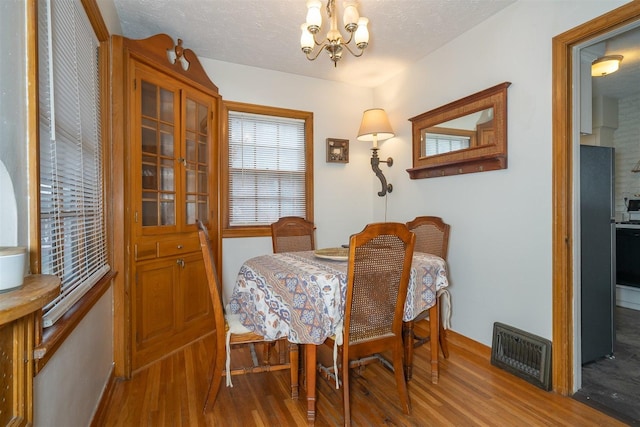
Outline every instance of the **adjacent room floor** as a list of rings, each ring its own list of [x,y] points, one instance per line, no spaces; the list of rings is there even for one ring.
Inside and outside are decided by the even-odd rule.
[[[616,329],[616,339],[614,347],[614,354],[612,358],[605,358],[583,366],[582,373],[582,389],[575,394],[575,398],[631,425],[640,425],[640,311],[620,307],[616,307],[615,315]]]

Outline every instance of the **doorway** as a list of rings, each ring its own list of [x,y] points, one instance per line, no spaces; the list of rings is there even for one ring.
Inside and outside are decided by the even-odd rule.
[[[566,395],[573,394],[579,385],[581,364],[579,330],[579,298],[574,297],[579,293],[576,277],[576,226],[580,218],[574,216],[573,212],[579,212],[575,205],[574,168],[577,154],[574,145],[578,132],[574,130],[574,124],[579,122],[579,108],[575,107],[576,101],[572,89],[576,74],[574,64],[575,48],[640,20],[640,3],[633,2],[566,32],[553,39],[553,279],[553,340],[554,344],[553,365],[553,387],[556,392]]]
[[[580,245],[581,275],[576,293],[581,299],[576,315],[581,318],[580,345],[581,369],[576,372],[576,392],[574,397],[628,423],[640,422],[640,301],[640,288],[634,277],[626,277],[626,268],[622,268],[616,281],[616,265],[635,268],[637,259],[623,243],[628,240],[635,247],[636,237],[623,238],[640,234],[640,223],[629,221],[629,214],[636,218],[636,213],[626,211],[638,203],[640,190],[640,177],[633,172],[640,153],[638,145],[640,109],[640,20],[576,46],[574,62],[581,78],[574,86],[574,91],[580,92],[579,123],[574,124],[574,129],[579,127],[580,135],[574,139],[574,150],[580,149],[580,159],[575,176],[581,176],[576,186],[576,194],[580,194],[580,218],[574,218],[581,226]],[[609,74],[592,76],[591,63],[601,58],[622,59],[619,70]]]

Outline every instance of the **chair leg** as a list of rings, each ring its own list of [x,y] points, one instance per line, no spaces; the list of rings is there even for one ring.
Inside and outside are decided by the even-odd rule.
[[[446,337],[446,331],[443,326],[442,317],[442,310],[440,310],[439,334],[439,341],[443,356],[446,360],[449,356],[449,352]],[[406,336],[406,330],[405,333],[405,343],[413,343],[413,348],[417,348],[430,341],[430,336],[423,337],[417,336],[412,328],[411,333],[412,339]],[[405,363],[410,366],[408,359]],[[407,379],[411,378],[410,374]],[[405,367],[405,369],[411,369],[406,367]],[[407,354],[406,350],[404,354]]]
[[[299,366],[299,356],[298,345],[294,343],[289,343],[289,356],[291,383],[291,393],[292,399],[298,399],[299,391],[299,378],[298,374]]]
[[[449,292],[445,290],[437,297],[439,308],[440,317],[439,318],[439,341],[442,352],[445,359],[449,358],[449,353],[447,341],[447,331],[444,327],[445,322],[443,320],[443,316],[445,316],[445,310],[443,310],[443,302],[446,296],[446,316],[449,317],[451,308],[451,298]],[[446,323],[449,327],[449,318]]]
[[[264,364],[271,364],[270,357],[271,359],[271,350],[277,347],[277,355],[279,364],[285,364],[286,362],[287,343],[283,340],[275,342],[265,342],[263,350],[263,358]]]
[[[289,343],[282,340],[279,345],[278,351],[279,357],[279,364],[281,364],[281,365],[286,363],[286,355],[287,343]]]
[[[271,351],[272,347],[276,347],[274,342],[264,342],[263,347],[263,364],[267,365],[271,364],[270,360],[271,356]],[[259,364],[257,361],[257,359],[253,358],[254,366],[258,366]],[[254,344],[250,344],[249,347],[254,346]],[[252,352],[252,357],[254,353],[255,352]]]
[[[348,355],[343,348],[342,371],[342,382],[343,404],[343,408],[344,426],[347,427],[351,426],[350,407],[349,400],[350,402],[350,393],[349,370],[349,364]],[[340,381],[339,380],[336,374],[336,381]]]
[[[412,376],[413,355],[414,343],[414,336],[415,338],[414,329],[414,321],[403,322],[403,343],[404,347],[405,367],[405,377],[407,381],[411,380]]]
[[[440,322],[439,329],[439,338],[440,346],[444,357],[446,360],[449,356],[449,352],[447,342],[447,330],[443,328],[442,322]]]
[[[203,413],[205,413],[214,406],[219,391],[223,376],[225,376],[225,369],[222,364],[218,364],[216,361],[216,365],[212,365],[213,367],[211,374],[211,378],[208,389],[203,408]],[[223,364],[225,359],[222,359]]]
[[[302,347],[302,351],[299,349],[301,348],[299,345],[298,357],[299,363],[299,367],[298,371],[299,375],[299,383],[305,390],[307,389],[306,372],[306,357],[305,359],[306,352],[304,346]]]
[[[402,409],[405,414],[410,414],[411,410],[408,392],[405,379],[403,363],[402,359],[403,355],[403,348],[397,345],[393,352],[393,358],[394,374],[397,387],[400,399]]]

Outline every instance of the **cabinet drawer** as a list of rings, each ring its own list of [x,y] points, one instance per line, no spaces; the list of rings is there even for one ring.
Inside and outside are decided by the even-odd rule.
[[[138,260],[152,259],[158,257],[158,246],[157,242],[140,242],[135,244],[135,259]]]
[[[178,239],[174,240],[169,240],[158,242],[158,256],[161,257],[184,254],[197,251],[200,251],[200,245],[198,239]]]

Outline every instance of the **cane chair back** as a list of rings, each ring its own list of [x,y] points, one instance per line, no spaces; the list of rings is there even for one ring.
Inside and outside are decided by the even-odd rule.
[[[290,370],[291,377],[291,390],[292,398],[298,398],[298,349],[296,344],[289,343],[289,361],[282,360],[278,363],[272,364],[269,358],[269,353],[265,352],[265,357],[262,364],[259,364],[253,348],[251,348],[253,362],[253,366],[236,368],[231,368],[231,358],[234,347],[245,345],[264,344],[268,346],[271,342],[265,341],[263,336],[254,333],[243,326],[237,317],[225,314],[222,299],[222,288],[217,273],[207,228],[201,221],[197,221],[199,228],[198,234],[214,313],[215,323],[215,353],[211,369],[211,378],[204,406],[204,412],[214,406],[223,377],[226,377],[227,386],[232,386],[231,379],[232,375],[280,370]],[[282,338],[280,341],[288,342],[286,338]]]
[[[403,353],[402,321],[411,267],[415,237],[403,223],[379,223],[367,225],[362,232],[350,237],[348,276],[342,344],[340,348],[341,358],[345,426],[350,424],[349,385],[349,363],[366,356],[391,351],[394,374],[402,408],[405,413],[410,413],[410,405],[404,373]]]
[[[315,226],[312,222],[300,217],[289,216],[281,218],[277,221],[271,224],[273,253],[291,252],[315,250],[315,243],[314,234]]]
[[[440,217],[430,216],[419,216],[408,222],[407,226],[416,236],[415,251],[433,254],[446,260],[447,257],[450,225],[445,223]]]
[[[408,227],[416,236],[415,252],[429,253],[440,257],[447,260],[450,226],[439,217],[435,216],[419,216],[406,223]],[[449,355],[446,337],[446,331],[442,317],[444,312],[440,306],[439,332],[439,339],[440,347],[446,359]],[[430,340],[430,336],[424,337],[419,337],[414,334],[414,348],[421,346]],[[438,304],[441,304],[445,294],[450,306],[450,296],[447,290],[438,293]],[[425,319],[429,317],[429,311],[424,311],[417,316],[412,322],[416,322]],[[448,318],[448,312],[445,317]]]

